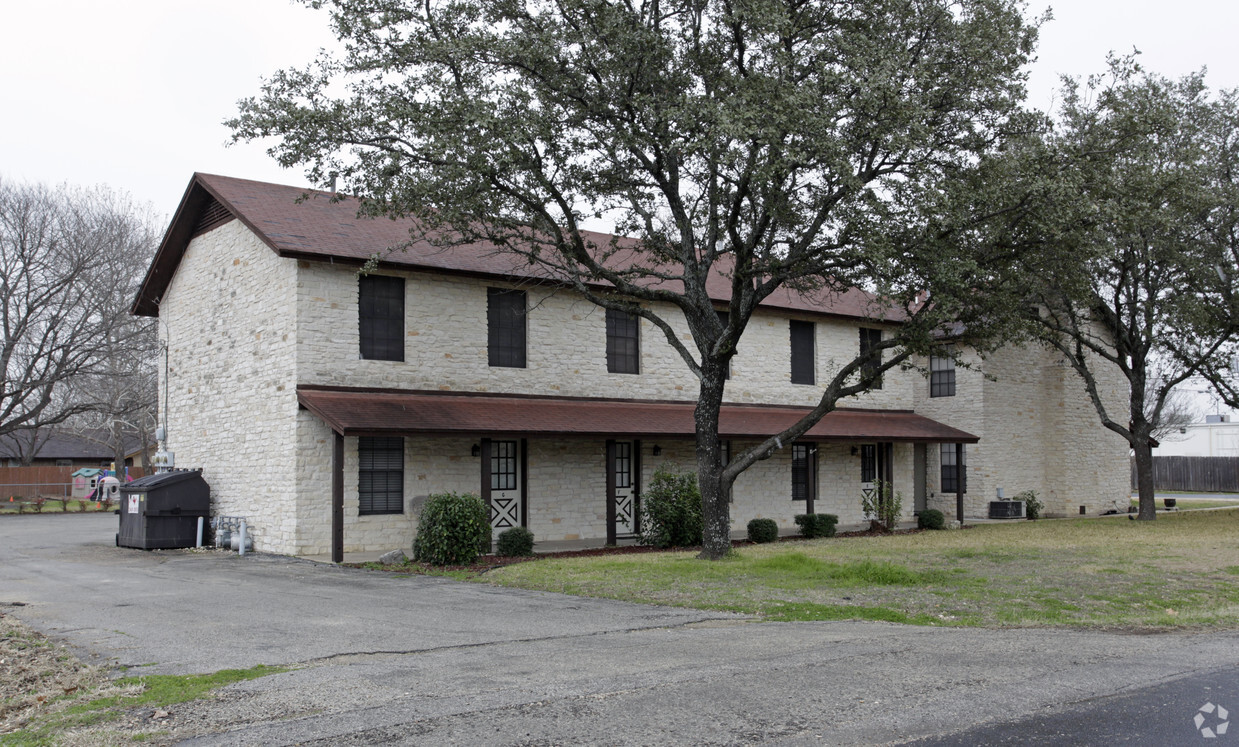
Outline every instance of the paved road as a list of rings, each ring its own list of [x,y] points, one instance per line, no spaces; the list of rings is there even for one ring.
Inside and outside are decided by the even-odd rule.
[[[974,744],[985,729],[1059,716],[1057,742],[1086,743],[1093,733],[1075,709],[1100,701],[1239,669],[1239,634],[1129,635],[1042,629],[1002,631],[913,627],[861,622],[760,624],[721,615],[500,589],[428,578],[400,578],[279,558],[114,549],[109,516],[17,517],[0,521],[0,602],[26,602],[4,610],[106,661],[155,665],[149,671],[187,672],[266,663],[298,663],[292,671],[230,686],[211,701],[177,707],[160,727],[207,745],[367,744],[879,744],[934,738]],[[1140,738],[1145,722],[1135,721],[1117,734]]]
[[[1155,747],[1195,744],[1223,744],[1239,742],[1239,709],[1239,684],[1239,670],[1226,669],[1193,675],[1162,684],[1116,695],[1095,698],[1055,711],[1012,722],[974,728],[961,733],[915,741],[916,747],[970,747],[974,745],[1000,745],[1125,744]]]

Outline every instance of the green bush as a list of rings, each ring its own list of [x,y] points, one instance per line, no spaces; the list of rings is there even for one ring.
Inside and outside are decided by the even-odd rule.
[[[816,514],[799,514],[794,517],[796,524],[800,527],[802,535],[808,538],[831,537],[835,536],[839,516],[831,514],[818,513]]]
[[[757,518],[748,522],[747,527],[748,541],[755,543],[769,543],[778,540],[778,528],[777,524],[773,519],[765,518]]]
[[[673,471],[668,467],[660,466],[653,476],[641,499],[641,542],[659,547],[688,547],[702,544],[703,523],[700,491],[694,474]]]
[[[1026,506],[1026,517],[1031,520],[1039,519],[1044,504],[1037,497],[1036,491],[1028,490],[1015,495],[1013,500],[1025,502]]]
[[[902,510],[902,493],[898,491],[892,491],[890,484],[883,481],[876,481],[874,491],[862,492],[862,510],[865,518],[888,531],[896,530]]]
[[[503,556],[529,556],[533,554],[534,536],[532,532],[523,527],[512,527],[500,533],[497,540],[497,554]]]
[[[941,511],[934,509],[927,509],[920,512],[917,519],[919,528],[933,530],[942,530],[945,526],[945,516]]]
[[[415,560],[438,565],[460,565],[472,563],[481,553],[489,550],[491,531],[487,506],[479,496],[472,494],[442,493],[429,496],[420,514],[417,533],[413,545],[413,556]]]

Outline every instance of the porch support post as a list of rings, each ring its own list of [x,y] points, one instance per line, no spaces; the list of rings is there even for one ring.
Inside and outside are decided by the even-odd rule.
[[[527,528],[529,527],[528,514],[528,439],[520,439],[520,456],[521,526]]]
[[[642,441],[638,439],[633,442],[632,484],[633,496],[633,528],[635,533],[639,534],[641,530],[641,518],[640,509],[641,505],[642,465]]]
[[[807,448],[806,471],[806,513],[811,515],[815,513],[815,501],[817,497],[818,475],[818,443],[810,443]]]
[[[884,480],[886,484],[888,500],[894,501],[895,489],[893,478],[894,473],[893,466],[893,442],[886,442],[880,446],[885,455],[884,472]]]
[[[491,514],[491,464],[492,442],[490,438],[482,438],[480,442],[480,479],[481,483],[480,488],[480,495],[486,505],[488,514],[488,521],[490,520]]]
[[[963,452],[964,447],[962,443],[955,443],[956,480],[956,507],[957,519],[962,528],[964,517],[964,504],[963,500],[964,488],[963,459],[964,459]]]
[[[612,438],[605,441],[606,499],[607,545],[617,545],[616,508],[616,485],[614,468],[616,453],[616,442]]]
[[[332,471],[331,514],[331,561],[338,564],[343,562],[343,535],[344,513],[343,501],[344,487],[343,471],[344,459],[344,438],[341,433],[333,431]]]

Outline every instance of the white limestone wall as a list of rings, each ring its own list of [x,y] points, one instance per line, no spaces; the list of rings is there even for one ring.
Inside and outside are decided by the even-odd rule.
[[[1054,352],[1036,345],[1011,345],[982,360],[970,357],[975,369],[957,368],[956,397],[929,398],[927,379],[917,389],[916,412],[981,437],[980,443],[967,445],[967,486],[965,516],[985,517],[1001,486],[1007,499],[1025,490],[1036,490],[1046,516],[1078,515],[1080,505],[1091,515],[1109,509],[1116,498],[1127,496],[1129,476],[1126,443],[1103,428],[1078,376]],[[955,516],[955,493],[942,493],[939,448],[932,444],[927,450],[928,506]],[[1105,368],[1098,370],[1105,399],[1121,407],[1126,395],[1123,381]]]
[[[168,425],[168,446],[176,455],[177,467],[201,467],[212,490],[212,513],[247,517],[257,550],[291,552],[296,546],[297,514],[293,509],[295,486],[294,460],[297,407],[295,392],[295,310],[297,273],[295,261],[280,258],[236,220],[193,239],[161,304],[159,331],[169,350],[167,381],[160,366],[161,388],[167,384],[169,408],[159,416]]]
[[[298,382],[308,384],[435,390],[685,400],[696,399],[697,382],[659,329],[641,320],[641,374],[614,374],[606,372],[604,311],[567,290],[526,286],[530,308],[527,323],[527,368],[492,368],[487,364],[487,287],[512,287],[498,282],[420,273],[386,273],[406,278],[405,361],[359,360],[357,275],[350,269],[319,262],[300,262],[298,288]],[[827,378],[858,354],[860,322],[818,319],[762,311],[754,318],[741,341],[726,392],[727,401],[814,405]],[[790,384],[789,317],[817,321],[816,386]],[[885,408],[911,408],[914,373],[892,371],[881,390],[852,399],[843,405]],[[691,338],[680,314],[669,306],[659,310],[691,349]]]

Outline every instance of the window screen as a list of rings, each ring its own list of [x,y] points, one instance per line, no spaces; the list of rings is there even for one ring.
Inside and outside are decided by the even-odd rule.
[[[513,367],[524,368],[526,364],[526,292],[519,290],[488,288],[488,362],[491,367]]]
[[[865,444],[860,447],[861,465],[861,483],[871,483],[875,481],[877,477],[876,460],[876,444]]]
[[[607,367],[609,372],[635,374],[639,373],[639,317],[623,311],[606,309],[606,337]]]
[[[360,437],[359,442],[359,514],[394,514],[403,513],[403,438]]]
[[[956,390],[956,371],[954,359],[947,356],[930,356],[930,397],[948,397],[955,396]]]
[[[792,451],[792,501],[806,501],[810,493],[811,466],[812,452],[809,444],[794,444]]]
[[[806,384],[811,385],[815,383],[814,348],[815,324],[811,322],[790,320],[791,373],[791,382],[795,384]]]
[[[363,359],[404,361],[404,315],[405,287],[404,278],[369,275],[359,277],[359,324],[360,354]]]
[[[956,465],[956,444],[943,443],[940,448],[941,464],[941,491],[945,493],[955,493],[960,492],[960,486],[956,479],[962,478],[962,492],[967,493],[966,476],[966,446],[962,447],[961,452],[964,458],[961,465]]]

